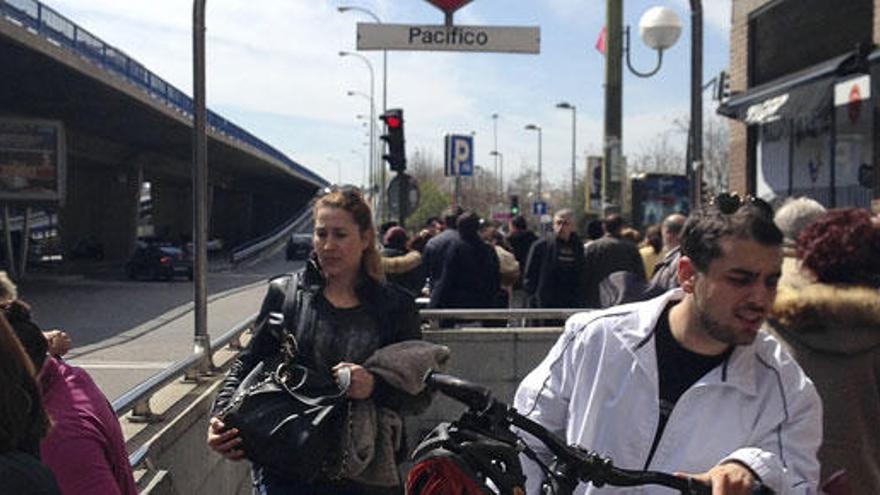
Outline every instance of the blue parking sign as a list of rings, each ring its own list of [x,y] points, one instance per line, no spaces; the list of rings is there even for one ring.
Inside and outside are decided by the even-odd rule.
[[[538,216],[547,214],[547,206],[546,202],[542,201],[537,201],[532,203],[532,214]]]
[[[473,176],[474,160],[473,136],[467,135],[457,135],[447,134],[445,137],[445,176]]]

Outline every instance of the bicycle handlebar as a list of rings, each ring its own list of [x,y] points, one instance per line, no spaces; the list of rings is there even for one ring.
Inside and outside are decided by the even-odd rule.
[[[502,409],[504,414],[498,416],[506,426],[514,426],[532,435],[545,445],[568,469],[561,473],[551,473],[552,476],[576,478],[580,482],[591,482],[595,485],[634,486],[654,484],[676,489],[685,494],[702,495],[711,495],[711,487],[690,478],[680,478],[667,473],[652,471],[630,470],[615,467],[610,460],[589,451],[565,444],[563,440],[539,424],[518,413],[515,409],[497,401],[486,388],[471,382],[449,375],[430,371],[425,377],[424,382],[430,388],[435,389],[467,406],[472,413],[483,415],[494,409]],[[758,483],[754,493],[765,494],[773,494],[768,488]]]

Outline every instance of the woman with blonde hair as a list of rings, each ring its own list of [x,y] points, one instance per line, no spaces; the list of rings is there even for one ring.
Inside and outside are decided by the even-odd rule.
[[[281,342],[270,324],[270,314],[287,310],[291,306],[283,304],[287,293],[294,293],[303,306],[294,314],[284,314],[285,331],[294,336],[298,347],[297,362],[329,378],[350,374],[350,384],[346,393],[352,407],[357,408],[367,403],[374,405],[379,417],[377,424],[392,424],[391,417],[426,407],[425,395],[416,395],[420,390],[408,389],[381,372],[381,366],[373,365],[376,355],[391,354],[392,365],[407,362],[395,354],[402,341],[422,338],[414,298],[403,289],[384,281],[371,212],[360,191],[351,187],[325,189],[313,204],[313,255],[301,271],[272,279],[258,318],[256,330],[248,347],[235,361],[215,402],[208,435],[208,445],[229,460],[244,458],[239,432],[234,428],[226,429],[221,417],[242,379],[259,363],[276,361],[281,352]],[[356,472],[349,470],[337,471],[330,459],[312,480],[295,479],[257,464],[253,466],[255,493],[267,495],[295,493],[302,495],[383,494],[401,493],[394,452],[398,452],[401,432],[398,419],[395,434],[384,435],[381,427],[368,440],[374,443],[372,460]],[[421,385],[422,372],[407,369],[399,375]],[[300,460],[291,458],[291,464]]]

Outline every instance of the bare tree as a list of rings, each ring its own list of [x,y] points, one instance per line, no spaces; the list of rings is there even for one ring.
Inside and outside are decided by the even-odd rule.
[[[632,173],[666,173],[683,174],[685,159],[683,150],[677,148],[671,144],[670,135],[677,132],[673,130],[667,130],[657,135],[654,140],[643,146],[640,152],[628,157],[627,166]]]

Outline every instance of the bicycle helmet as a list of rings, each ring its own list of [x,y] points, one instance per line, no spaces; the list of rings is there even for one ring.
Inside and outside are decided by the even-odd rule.
[[[406,493],[410,495],[524,495],[525,480],[517,451],[514,446],[455,423],[441,423],[417,446],[412,455],[415,465],[407,476]]]

